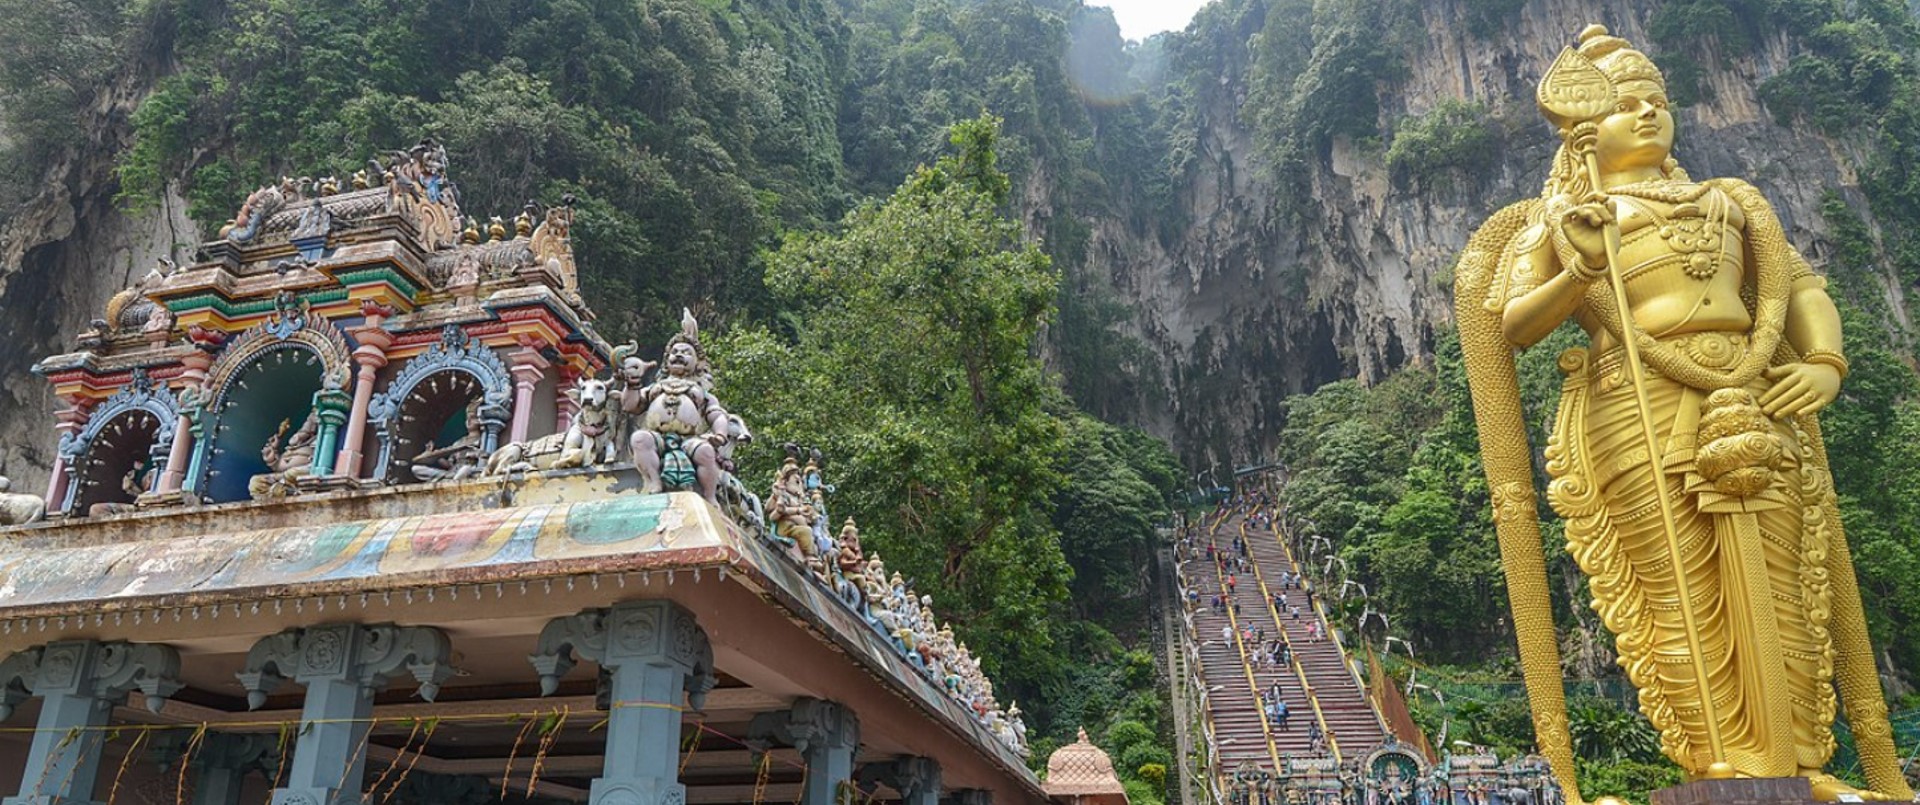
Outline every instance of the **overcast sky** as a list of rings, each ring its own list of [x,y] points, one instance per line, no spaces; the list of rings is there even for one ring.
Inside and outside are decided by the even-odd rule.
[[[1163,31],[1184,29],[1197,10],[1209,0],[1090,0],[1089,5],[1106,5],[1112,8],[1123,36],[1131,40],[1142,40],[1152,35]]]

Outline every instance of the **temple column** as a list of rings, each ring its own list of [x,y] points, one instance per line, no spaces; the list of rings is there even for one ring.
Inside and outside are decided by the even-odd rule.
[[[874,784],[883,784],[902,794],[902,805],[940,805],[941,793],[941,768],[936,759],[913,756],[880,763],[871,763],[861,767],[856,779],[862,789],[871,789]]]
[[[365,455],[365,441],[370,403],[378,373],[389,362],[386,353],[394,341],[394,335],[381,326],[382,321],[395,312],[390,308],[368,300],[361,304],[366,323],[348,332],[359,345],[352,354],[357,370],[351,412],[346,422],[343,445],[333,464],[333,475],[351,478],[360,478]]]
[[[945,800],[948,805],[992,805],[993,799],[992,792],[984,789],[962,789],[955,792]]]
[[[544,343],[537,340],[522,338],[521,347],[509,356],[510,371],[514,378],[515,386],[515,400],[509,435],[509,443],[523,443],[527,441],[535,386],[544,376],[544,372],[552,363],[539,352]]]
[[[405,671],[420,683],[419,695],[431,703],[443,682],[453,676],[450,642],[442,630],[430,627],[402,627],[391,624],[367,625],[349,623],[290,629],[261,639],[253,646],[238,677],[247,691],[250,710],[264,705],[268,693],[290,679],[307,687],[298,736],[283,787],[273,790],[273,805],[312,805],[335,802],[337,797],[357,798],[365,780],[366,742],[375,694]]]
[[[238,805],[246,775],[256,770],[270,777],[279,769],[277,743],[263,735],[208,732],[193,750],[190,763],[195,772],[191,805]],[[161,732],[149,743],[152,757],[168,767],[186,755],[189,745],[195,743],[190,732]]]
[[[610,673],[610,713],[606,728],[603,774],[591,783],[589,805],[661,805],[685,802],[685,788],[678,780],[680,735],[683,709],[702,709],[706,693],[714,685],[712,649],[692,612],[669,600],[625,601],[607,609],[595,609],[550,621],[541,634],[535,653],[529,657],[540,677],[543,696],[555,692],[560,678],[576,664],[575,655],[594,661]]]
[[[82,398],[69,398],[70,407],[57,412],[55,429],[60,435],[45,502],[48,513],[66,511],[71,472],[64,449],[69,441],[77,436],[89,420],[95,401]]]
[[[351,404],[349,397],[341,389],[328,387],[314,394],[312,404],[319,423],[315,451],[309,470],[314,477],[324,477],[330,474],[334,466],[341,428],[349,418],[348,411]]]
[[[843,783],[852,782],[853,763],[859,741],[858,717],[849,709],[837,703],[811,698],[801,698],[789,710],[760,714],[754,717],[749,728],[749,740],[763,742],[777,741],[800,748],[808,771],[800,805],[833,805],[840,800],[837,795]]]
[[[556,409],[556,433],[565,433],[570,427],[579,409],[579,403],[567,393],[581,377],[583,373],[573,364],[563,362],[557,366],[555,397]]]
[[[0,801],[8,805],[72,805],[91,803],[113,707],[124,701],[131,690],[143,690],[150,709],[157,710],[162,701],[183,686],[178,680],[180,661],[176,650],[163,645],[117,642],[63,641],[21,651],[0,662],[0,718],[10,716],[15,706],[33,694],[44,699],[17,794]]]
[[[197,427],[198,414],[182,409],[176,421],[173,440],[166,464],[155,491],[163,494],[181,491],[191,462],[195,443],[206,436]],[[203,390],[213,358],[210,353],[197,349],[182,359],[184,369],[180,377],[181,383],[177,391],[183,391],[188,388]]]

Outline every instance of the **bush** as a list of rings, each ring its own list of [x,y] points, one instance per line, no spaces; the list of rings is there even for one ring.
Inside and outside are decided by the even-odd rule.
[[[1144,724],[1136,721],[1120,721],[1111,726],[1106,733],[1104,742],[1106,751],[1117,757],[1123,756],[1128,749],[1140,744],[1152,744],[1156,738],[1153,730]]]
[[[1494,127],[1488,124],[1492,114],[1486,106],[1475,102],[1446,100],[1424,115],[1400,120],[1385,160],[1396,183],[1411,186],[1422,186],[1449,172],[1469,174],[1491,165],[1497,153],[1498,136]]]
[[[1168,768],[1165,764],[1149,763],[1141,766],[1138,770],[1138,775],[1142,780],[1158,789],[1165,789]]]
[[[1648,802],[1652,791],[1680,784],[1681,776],[1679,768],[1666,762],[1648,763],[1629,761],[1610,763],[1579,761],[1575,768],[1581,792],[1590,801],[1604,795],[1618,796],[1636,804]]]
[[[1128,748],[1120,756],[1117,764],[1123,776],[1131,776],[1145,780],[1143,770],[1150,766],[1159,766],[1164,774],[1164,769],[1172,764],[1171,752],[1153,743],[1139,743]]]

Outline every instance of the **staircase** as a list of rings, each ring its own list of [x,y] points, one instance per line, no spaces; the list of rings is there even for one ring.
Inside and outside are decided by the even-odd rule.
[[[1249,529],[1243,515],[1230,513],[1203,521],[1189,558],[1181,565],[1182,586],[1197,593],[1197,601],[1187,608],[1191,639],[1198,648],[1198,674],[1207,692],[1206,703],[1214,743],[1216,774],[1227,774],[1246,760],[1269,770],[1280,767],[1285,756],[1311,756],[1310,725],[1318,723],[1328,736],[1323,754],[1345,760],[1356,759],[1385,741],[1385,727],[1350,668],[1340,645],[1334,641],[1318,606],[1307,608],[1305,593],[1296,589],[1284,594],[1302,610],[1297,620],[1272,606],[1273,594],[1281,592],[1281,571],[1297,569],[1283,544],[1271,531]],[[1236,575],[1233,599],[1240,603],[1240,612],[1214,613],[1209,599],[1226,588],[1227,571],[1205,555],[1210,538],[1220,554],[1232,556],[1234,537],[1245,534],[1251,569]],[[1278,667],[1252,663],[1259,642],[1244,640],[1243,628],[1264,629],[1266,640],[1281,639],[1292,647],[1292,664]],[[1267,690],[1277,681],[1290,714],[1285,725],[1270,722],[1261,706],[1258,692]],[[1322,639],[1309,638],[1309,623],[1320,623]]]
[[[1302,608],[1298,621],[1276,612],[1288,635],[1295,661],[1311,690],[1316,714],[1338,754],[1345,759],[1360,758],[1387,740],[1386,725],[1351,666],[1349,658],[1324,619],[1325,609],[1316,594],[1309,609],[1303,590],[1286,591],[1288,600]],[[1267,588],[1269,601],[1278,588],[1282,570],[1300,573],[1300,568],[1281,539],[1271,529],[1247,529],[1245,534],[1253,564]],[[1308,638],[1307,623],[1320,622],[1322,639],[1315,641]]]

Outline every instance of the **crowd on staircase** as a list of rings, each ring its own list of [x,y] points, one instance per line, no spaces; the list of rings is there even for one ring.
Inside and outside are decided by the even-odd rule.
[[[1274,528],[1275,500],[1264,490],[1250,490],[1227,501],[1180,533],[1175,549],[1188,634],[1203,696],[1211,764],[1217,775],[1250,762],[1263,769],[1283,769],[1290,759],[1318,758],[1349,766],[1387,739],[1386,727],[1351,667],[1343,647],[1328,631],[1324,603]]]

